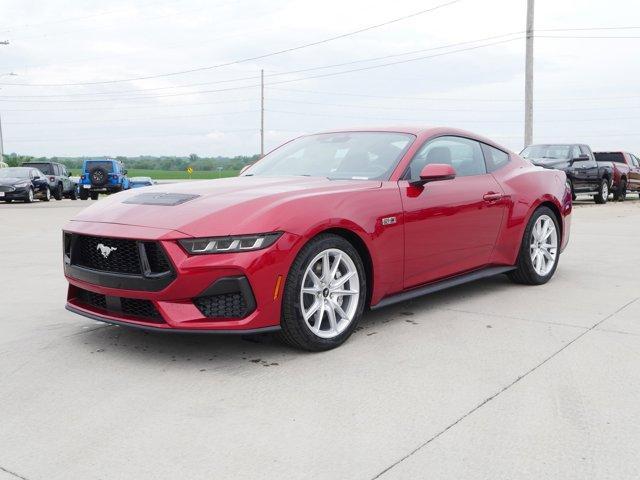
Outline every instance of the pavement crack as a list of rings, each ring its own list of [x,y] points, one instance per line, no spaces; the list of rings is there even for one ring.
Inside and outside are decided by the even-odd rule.
[[[371,480],[376,480],[424,448],[461,422],[507,390],[540,368],[583,337],[609,319],[640,299],[640,297],[636,297],[612,313],[606,316],[578,335],[566,344],[543,360],[489,397],[484,400],[428,439],[422,443],[405,455],[375,475]]]
[[[24,480],[28,480],[27,477],[22,476],[16,473],[1,466],[0,467],[0,471],[2,471],[19,479]]]

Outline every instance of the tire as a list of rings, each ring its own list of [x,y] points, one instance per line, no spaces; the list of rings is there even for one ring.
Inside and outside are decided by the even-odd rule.
[[[25,203],[32,203],[34,200],[34,195],[33,188],[29,188],[29,190],[28,190],[24,200]]]
[[[8,204],[11,203],[12,203],[13,199],[4,199],[4,202]]]
[[[99,196],[99,193],[97,192],[90,192],[90,198],[93,200],[98,200]]]
[[[293,347],[309,351],[325,351],[339,346],[345,342],[354,331],[363,313],[365,307],[367,278],[362,260],[353,245],[342,237],[331,234],[321,234],[304,246],[297,256],[288,273],[282,298],[281,335],[284,341]],[[334,282],[348,275],[349,279],[333,287],[325,280],[330,277]],[[345,295],[330,293],[333,291],[353,292]],[[338,260],[336,274],[331,275],[336,264]],[[303,312],[310,314],[306,321]],[[326,254],[327,263],[323,262]]]
[[[47,187],[45,193],[45,195],[41,200],[45,202],[49,202],[51,198],[51,191],[49,187]]]
[[[104,187],[108,182],[108,174],[105,169],[100,167],[96,167],[89,171],[89,179],[91,184],[98,187]]]
[[[79,193],[79,196],[80,200],[87,200],[89,197],[88,192],[83,188],[82,188]]]
[[[559,224],[555,213],[547,207],[538,207],[531,217],[525,229],[516,265],[516,270],[509,272],[508,275],[512,282],[529,285],[540,285],[549,281],[554,274],[557,267],[560,255],[560,246],[561,240]],[[545,238],[542,243],[538,238],[537,227],[540,218],[542,223],[551,220],[555,229],[548,238],[549,242],[547,243]],[[553,264],[549,265],[544,259],[548,257],[542,253],[540,253],[541,248],[537,248],[538,245],[553,245],[554,235],[555,237],[555,247],[550,246],[542,249],[546,249],[549,254],[553,256]],[[536,250],[538,253],[535,258],[541,256],[541,262],[545,262],[543,269],[538,269],[534,256]],[[534,252],[534,243],[537,246]]]
[[[58,184],[58,185],[53,191],[53,198],[58,201],[63,199],[63,188],[62,184]]]
[[[594,197],[595,203],[599,204],[603,204],[607,203],[609,192],[609,185],[608,181],[605,177],[601,182],[598,192]]]
[[[567,180],[567,182],[570,188],[572,199],[572,201],[575,201],[577,197],[574,191],[573,184],[571,180]]]
[[[613,199],[616,201],[622,202],[625,201],[627,193],[627,183],[626,179],[622,179],[620,185],[617,190],[614,194]]]
[[[69,198],[72,200],[77,200],[78,198],[78,193],[76,187],[73,187],[73,188],[70,194],[69,193]]]

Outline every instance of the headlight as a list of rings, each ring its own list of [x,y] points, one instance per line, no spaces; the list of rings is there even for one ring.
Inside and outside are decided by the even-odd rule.
[[[273,232],[260,234],[235,236],[188,239],[179,240],[179,242],[188,253],[193,255],[202,254],[229,253],[258,250],[266,248],[274,244],[283,232]]]
[[[14,186],[19,188],[26,187],[30,184],[30,182],[26,181],[15,184]]]

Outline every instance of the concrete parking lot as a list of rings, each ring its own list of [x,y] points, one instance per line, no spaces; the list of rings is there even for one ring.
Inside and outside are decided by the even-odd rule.
[[[260,478],[297,479],[531,479],[640,478],[640,203],[635,195],[626,202],[601,205],[579,200],[574,210],[572,239],[551,282],[541,287],[516,286],[500,276],[367,314],[358,332],[340,349],[314,355],[291,350],[271,337],[253,338],[154,334],[99,324],[64,311],[66,286],[61,269],[61,226],[88,203],[68,201],[0,206],[0,479],[256,479]]]

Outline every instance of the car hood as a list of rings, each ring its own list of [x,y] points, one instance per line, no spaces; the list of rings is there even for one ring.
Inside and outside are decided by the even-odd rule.
[[[6,177],[8,178],[0,178],[0,185],[13,185],[19,183],[30,182],[30,180],[29,179],[10,177]]]
[[[327,202],[338,195],[341,199],[354,191],[380,188],[382,182],[367,180],[333,180],[315,177],[259,177],[246,176],[204,181],[192,181],[146,187],[141,190],[135,189],[112,195],[86,209],[74,218],[74,222],[97,222],[160,228],[178,231],[191,236],[218,236],[286,230],[286,225],[294,218],[298,220],[305,215],[304,209],[295,206],[299,200],[317,196],[319,202]]]
[[[560,168],[568,166],[569,164],[568,160],[564,159],[537,158],[529,158],[528,160],[532,162],[535,165],[541,166],[547,168]]]

